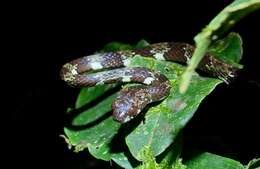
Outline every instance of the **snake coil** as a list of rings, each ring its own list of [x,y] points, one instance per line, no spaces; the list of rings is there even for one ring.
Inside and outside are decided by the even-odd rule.
[[[138,55],[144,57],[152,57],[158,60],[174,61],[175,62],[186,63],[191,57],[194,51],[194,47],[186,43],[165,42],[163,43],[156,43],[140,49],[128,50],[123,51],[102,53],[91,55],[76,59],[62,66],[60,75],[63,80],[72,86],[79,87],[89,87],[102,84],[108,84],[120,82],[136,82],[144,84],[122,89],[112,105],[114,119],[122,123],[128,122],[130,120],[140,113],[147,104],[161,100],[168,96],[171,88],[169,81],[164,75],[149,69],[140,67],[128,68],[129,58]],[[200,63],[198,69],[211,75],[219,78],[228,83],[231,78],[235,77],[238,70],[237,68],[218,59],[207,53]]]

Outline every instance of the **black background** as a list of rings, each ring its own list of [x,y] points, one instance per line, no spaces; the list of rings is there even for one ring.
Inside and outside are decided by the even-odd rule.
[[[5,41],[8,52],[3,63],[10,63],[5,70],[9,71],[5,78],[8,82],[7,101],[8,110],[12,116],[11,126],[13,126],[11,134],[12,148],[9,152],[14,165],[21,167],[46,167],[75,168],[80,165],[92,168],[103,165],[110,168],[111,164],[96,160],[85,153],[76,154],[67,149],[66,144],[58,135],[62,134],[66,108],[74,103],[79,90],[68,87],[59,79],[59,71],[62,65],[71,60],[94,52],[100,49],[108,42],[117,41],[134,44],[141,39],[145,39],[152,43],[166,41],[179,41],[193,43],[193,37],[221,10],[231,1],[220,2],[216,1],[191,3],[187,1],[170,3],[162,2],[147,2],[142,4],[131,1],[125,1],[111,4],[100,2],[96,4],[35,4],[31,3],[25,4],[10,4],[5,16],[7,29],[4,33],[7,37]],[[236,159],[244,163],[259,155],[259,122],[258,118],[260,89],[259,72],[259,38],[259,12],[255,12],[239,22],[231,31],[239,32],[243,39],[244,53],[242,63],[245,67],[236,81],[229,85],[220,85],[204,100],[196,114],[184,131],[186,147],[194,147]]]

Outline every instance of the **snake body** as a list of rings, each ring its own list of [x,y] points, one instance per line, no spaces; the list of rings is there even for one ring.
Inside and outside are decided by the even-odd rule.
[[[61,78],[72,86],[81,87],[89,87],[102,84],[108,84],[122,82],[135,82],[142,83],[142,85],[134,86],[122,89],[112,105],[114,119],[122,123],[128,122],[130,120],[140,113],[147,105],[147,104],[161,100],[168,96],[170,91],[170,82],[163,74],[146,68],[138,67],[128,68],[130,60],[128,59],[137,55],[144,57],[152,57],[158,60],[174,61],[175,62],[186,63],[191,57],[195,49],[193,46],[186,43],[165,42],[163,43],[156,43],[140,49],[129,50],[114,52],[100,53],[79,58],[63,65],[61,72]],[[237,68],[222,61],[209,54],[206,54],[197,68],[215,77],[217,77],[227,82],[236,75]]]

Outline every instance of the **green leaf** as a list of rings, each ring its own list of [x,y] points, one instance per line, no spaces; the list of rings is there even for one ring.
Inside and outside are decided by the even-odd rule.
[[[217,58],[227,63],[237,67],[241,69],[243,66],[238,64],[242,58],[242,52],[243,54],[242,47],[242,40],[238,33],[234,33],[233,32],[231,33],[223,39],[219,40],[214,43],[209,47],[208,52]]]
[[[197,154],[190,159],[184,163],[187,167],[187,169],[244,169],[243,165],[240,163],[234,160],[209,153],[205,152],[203,153],[201,153]]]
[[[109,144],[117,132],[120,127],[120,124],[116,122],[111,117],[101,118],[107,113],[111,113],[111,106],[117,94],[115,93],[109,96],[103,94],[112,90],[112,92],[116,92],[115,87],[118,85],[102,85],[89,88],[83,88],[80,93],[77,99],[76,104],[76,110],[79,110],[79,114],[72,119],[72,127],[65,127],[64,131],[67,137],[67,141],[70,146],[74,146],[76,152],[81,151],[87,148],[92,155],[98,159],[109,160],[111,159],[110,147]],[[100,118],[103,121],[98,122]],[[81,128],[77,129],[78,125]],[[86,107],[86,105],[90,106],[92,107]],[[72,128],[76,126],[76,129]],[[92,105],[89,104],[92,103]]]
[[[112,160],[117,163],[117,164],[123,168],[128,169],[133,169],[132,164],[131,166],[130,159],[125,155],[126,154],[122,152],[120,153],[116,153],[112,154]]]
[[[110,147],[109,144],[117,132],[120,126],[120,124],[114,121],[111,117],[105,119],[99,123],[99,119],[101,119],[107,113],[111,113],[111,106],[117,94],[115,93],[109,96],[101,96],[110,90],[115,89],[116,85],[102,85],[89,88],[83,88],[80,93],[77,99],[76,104],[76,110],[79,110],[79,114],[72,119],[72,127],[76,127],[80,126],[80,129],[74,129],[70,127],[65,127],[64,131],[67,137],[66,139],[68,143],[69,147],[74,146],[76,152],[81,151],[87,148],[92,155],[98,159],[109,160],[111,159]],[[92,107],[87,107],[84,105],[90,106],[89,103],[93,102]],[[100,98],[97,100],[95,99]]]
[[[171,82],[172,87],[170,95],[163,101],[158,105],[150,108],[145,115],[145,121],[138,125],[133,132],[132,132],[127,136],[126,141],[130,151],[137,160],[144,161],[143,153],[144,149],[150,149],[153,155],[156,156],[163,152],[171,143],[173,143],[180,130],[182,129],[191,118],[198,107],[201,101],[213,90],[217,84],[221,83],[221,81],[217,79],[199,77],[198,74],[194,74],[191,84],[191,88],[183,95],[178,91],[179,79],[181,74],[184,70],[184,67],[175,63],[162,61],[158,61],[153,59],[148,58],[144,58],[136,56],[131,61],[130,65],[134,67],[138,66],[145,67],[158,71],[166,75]]]
[[[73,146],[75,146],[75,151],[81,151],[85,149],[86,148],[88,148],[90,153],[97,158],[105,160],[109,160],[111,159],[110,148],[108,145],[111,141],[117,132],[120,127],[120,124],[112,119],[112,117],[110,117],[95,125],[82,130],[74,130],[69,128],[65,128],[64,131],[69,140],[69,143]]]
[[[159,163],[157,162],[158,160],[154,157],[152,152],[150,148],[148,147],[144,147],[143,152],[142,150],[142,155],[144,158],[141,165],[138,166],[137,169],[173,169],[186,169],[186,166],[182,164],[182,159],[179,158],[175,156],[171,156],[175,153],[172,153],[172,151],[168,151],[167,155],[165,159]],[[172,148],[176,147],[177,146],[172,146]],[[176,145],[178,145],[177,143]]]
[[[75,108],[77,109],[87,104],[101,96],[106,92],[116,87],[118,85],[112,84],[110,85],[100,85],[92,87],[84,88],[82,88],[78,96],[76,101]]]
[[[106,45],[105,46],[101,52],[113,52],[121,50],[128,50],[133,49],[133,45],[132,47],[131,45],[119,42],[111,42]]]
[[[183,164],[182,163],[182,159],[178,159],[172,168],[173,169],[187,169],[187,167]],[[165,169],[166,169],[166,168],[165,167]]]
[[[90,107],[85,110],[79,113],[81,114],[77,116],[73,119],[72,124],[76,126],[79,125],[86,125],[97,120],[106,114],[111,112],[111,105],[113,101],[116,97],[117,94],[113,94],[109,96],[108,96],[99,102],[94,105],[95,106]]]
[[[146,40],[143,39],[141,40],[136,44],[134,48],[137,48],[135,49],[139,48],[143,48],[150,45]]]
[[[106,161],[111,160],[111,151],[110,153],[111,149],[109,143],[109,139],[108,142],[104,142],[104,144],[102,144],[102,145],[98,147],[90,145],[91,146],[88,146],[89,153],[93,156],[98,159],[101,159]]]
[[[248,14],[260,8],[260,1],[258,0],[235,0],[235,1],[222,10],[202,31],[202,32],[196,35],[194,39],[196,44],[196,49],[191,60],[190,61],[186,70],[182,77],[182,81],[180,87],[180,91],[183,93],[187,90],[192,74],[207,51],[208,48],[214,40],[218,39],[221,36],[237,22]]]
[[[245,169],[260,169],[260,158],[256,158],[258,159],[254,159],[249,162]]]
[[[148,147],[143,147],[142,151],[141,153],[143,158],[143,162],[142,165],[138,166],[137,169],[159,169],[159,164],[157,164],[157,163],[154,156],[153,155],[152,150]]]
[[[157,160],[161,166],[164,166],[164,168],[170,168],[167,166],[173,166],[178,164],[175,163],[178,163],[182,150],[182,133],[180,133],[174,142],[161,154],[157,157]]]

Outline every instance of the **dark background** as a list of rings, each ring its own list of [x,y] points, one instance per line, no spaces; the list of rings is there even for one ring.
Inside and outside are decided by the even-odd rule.
[[[48,4],[10,4],[10,10],[5,13],[7,30],[5,31],[7,48],[8,52],[3,63],[10,63],[5,70],[9,71],[5,79],[9,82],[6,90],[8,111],[12,116],[11,149],[9,153],[13,162],[9,164],[21,167],[45,167],[76,168],[83,164],[87,168],[94,168],[98,165],[108,167],[112,165],[101,161],[96,161],[86,153],[76,154],[67,149],[66,145],[59,135],[63,133],[63,128],[66,108],[73,105],[79,90],[68,87],[59,79],[59,71],[62,65],[71,60],[94,52],[100,49],[108,42],[117,41],[134,44],[141,39],[145,39],[152,43],[166,41],[179,41],[193,43],[193,37],[221,10],[232,1],[211,1],[207,3],[192,3],[185,1],[168,3],[148,2],[142,4],[131,1],[126,1],[111,4],[100,2],[96,4]],[[245,164],[251,159],[259,155],[259,101],[260,91],[259,70],[259,36],[259,12],[255,12],[239,22],[232,30],[239,33],[243,39],[244,53],[242,63],[245,66],[240,75],[231,85],[220,85],[204,100],[196,114],[184,131],[186,147],[194,147],[238,160]],[[116,168],[114,163],[111,168]]]

